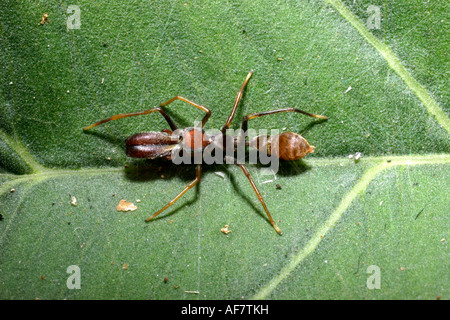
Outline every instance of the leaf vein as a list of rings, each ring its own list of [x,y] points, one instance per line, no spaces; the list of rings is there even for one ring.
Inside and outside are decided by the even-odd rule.
[[[289,276],[292,271],[312,253],[313,253],[327,233],[333,228],[353,201],[358,195],[366,190],[368,186],[375,176],[386,169],[401,166],[418,165],[433,164],[448,163],[448,156],[442,156],[431,160],[427,158],[418,158],[406,160],[404,159],[396,159],[389,162],[385,161],[374,165],[368,169],[350,191],[345,195],[340,203],[331,214],[328,219],[318,230],[305,246],[305,247],[296,254],[290,260],[271,281],[252,297],[252,299],[264,299],[284,280]]]
[[[436,119],[449,134],[450,132],[450,120],[436,101],[431,97],[426,89],[409,73],[400,60],[390,48],[389,46],[379,41],[364,25],[340,0],[325,0],[330,4],[367,40],[383,57],[391,68],[398,74],[405,83],[416,95],[424,105],[429,113],[435,116]]]

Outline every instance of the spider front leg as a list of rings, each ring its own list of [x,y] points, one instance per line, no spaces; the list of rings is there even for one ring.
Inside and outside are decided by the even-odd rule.
[[[127,117],[143,115],[149,114],[155,112],[159,112],[165,119],[168,123],[172,131],[176,131],[177,127],[174,122],[170,117],[164,110],[163,107],[168,105],[176,100],[180,100],[185,102],[207,113],[202,120],[202,128],[208,119],[212,112],[207,108],[196,103],[181,96],[178,95],[173,98],[161,104],[157,107],[152,108],[142,111],[133,113],[117,114],[86,127],[82,128],[85,130],[88,130],[94,127],[110,121],[116,120]]]
[[[172,131],[174,131],[178,128],[168,114],[164,111],[162,107],[159,107],[161,106],[149,109],[140,112],[130,113],[120,114],[114,115],[106,119],[100,121],[91,125],[84,127],[83,130],[88,130],[94,127],[110,121],[116,120],[127,117],[143,115],[149,114],[155,112],[160,112],[161,114],[165,119],[168,123]]]
[[[209,118],[211,114],[211,111],[207,108],[192,101],[182,96],[178,95],[173,98],[165,102],[160,104],[160,107],[163,107],[171,103],[176,100],[180,100],[189,104],[205,112],[206,112],[206,114],[202,120],[202,126],[203,128],[205,124]]]

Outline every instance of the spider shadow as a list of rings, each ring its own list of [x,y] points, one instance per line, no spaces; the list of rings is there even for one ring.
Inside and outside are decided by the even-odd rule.
[[[137,183],[144,183],[157,180],[166,180],[169,182],[175,178],[180,179],[187,184],[195,179],[195,165],[176,165],[171,162],[160,159],[143,159],[127,158],[127,164],[124,170],[124,175],[127,180]],[[125,155],[126,147],[125,143],[126,137],[120,136],[116,136],[95,131],[83,131],[87,134],[93,135],[101,139],[106,141],[115,146],[120,147]],[[195,187],[195,194],[194,198],[184,203],[184,205],[174,209],[166,214],[161,214],[150,221],[161,219],[170,216],[185,206],[196,202],[199,194],[199,183]],[[175,193],[167,202],[170,200],[177,195]]]
[[[125,144],[126,137],[122,136],[116,136],[109,134],[107,134],[93,130],[85,130],[87,131],[83,131],[85,135],[86,134],[95,136],[101,139],[110,143],[111,145],[118,146],[123,150],[123,154],[126,151]]]
[[[151,160],[133,159],[125,170],[125,175],[126,179],[139,183],[145,183],[151,181],[164,179],[168,183],[174,179],[182,180],[186,185],[195,178],[195,165],[176,165],[169,161],[159,159]],[[231,184],[240,197],[249,204],[253,211],[259,215],[271,225],[267,216],[260,203],[255,203],[256,195],[251,188],[251,194],[244,192],[242,188],[237,181],[235,175],[231,173],[227,165],[213,164],[215,165],[202,165],[202,176],[206,176],[210,172],[214,172],[222,170],[226,172]],[[311,168],[302,161],[289,161],[291,162],[280,161],[279,171],[276,174],[283,176],[292,176],[302,174]],[[195,193],[193,199],[182,201],[178,208],[168,209],[150,221],[155,221],[169,217],[177,213],[188,205],[194,204],[199,199],[201,180],[195,187]],[[251,167],[250,170],[254,168],[259,169],[267,168],[268,167],[258,164]],[[181,189],[168,197],[167,202],[177,195],[183,189]]]
[[[323,123],[328,121],[328,119],[316,119],[307,124],[303,130],[301,130],[301,135],[303,135],[313,128],[315,126]]]
[[[265,219],[268,224],[272,227],[269,219],[260,202],[256,203],[254,199],[258,199],[256,194],[251,187],[250,191],[253,196],[252,198],[248,192],[244,192],[242,188],[237,181],[235,175],[231,174],[229,168],[223,165],[221,169],[227,172],[227,175],[229,178],[232,186],[242,199],[248,203],[254,212],[256,212],[261,218]],[[295,161],[280,161],[278,171],[278,172],[273,173],[282,176],[295,176],[303,173],[311,169],[305,162],[301,160]],[[260,164],[256,164],[251,166],[252,167],[247,166],[252,176],[255,175],[250,171],[254,171],[254,169],[260,170],[269,168],[269,166],[264,165]]]
[[[137,183],[146,183],[158,180],[163,180],[169,183],[175,179],[178,181],[181,180],[186,185],[195,179],[196,175],[195,165],[176,165],[169,161],[161,159],[131,159],[124,172],[127,180]],[[174,209],[168,208],[163,212],[149,222],[155,221],[169,217],[181,210],[187,205],[190,205],[194,203],[198,200],[200,189],[200,182],[194,188],[194,197],[187,201],[183,201],[183,196],[178,202],[183,204]],[[183,190],[181,187],[180,190],[175,190],[174,194],[169,195],[169,198],[165,201],[164,205],[174,198],[177,194]],[[154,197],[160,197],[161,193],[157,190],[148,190],[154,194]],[[153,213],[152,211],[149,215],[150,217]]]
[[[141,183],[163,179],[167,181],[171,181],[175,178],[180,179],[187,184],[195,179],[195,165],[176,165],[171,162],[160,159],[153,160],[131,159],[124,171],[126,180]],[[248,194],[244,193],[238,184],[234,175],[230,174],[229,170],[225,165],[212,165],[210,166],[203,166],[203,174],[213,171],[217,171],[219,166],[227,172],[233,187],[240,196],[251,206],[253,210],[263,218],[270,224],[268,217],[261,207],[257,206]],[[277,172],[273,173],[284,177],[295,176],[304,173],[311,168],[301,159],[296,161],[280,161]],[[115,145],[119,145],[121,149],[125,152],[125,138],[116,136],[109,135],[95,131],[84,131],[88,134],[94,135]],[[151,220],[152,221],[166,218],[171,216],[188,205],[195,203],[198,199],[201,181],[195,187],[195,193],[194,198],[185,202],[177,208],[171,210],[166,213]],[[326,120],[316,120],[307,125],[302,132],[303,134],[311,129],[311,128]],[[261,164],[257,164],[251,167],[260,169],[268,167]],[[177,194],[174,194],[168,201],[172,199]],[[243,99],[246,99],[244,94]]]

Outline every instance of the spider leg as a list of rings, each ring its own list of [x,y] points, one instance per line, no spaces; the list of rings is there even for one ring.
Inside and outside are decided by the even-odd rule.
[[[270,222],[278,234],[282,235],[282,231],[279,228],[275,223],[268,210],[263,198],[261,194],[257,188],[248,170],[245,166],[241,164],[237,164],[241,169],[245,175],[248,179],[257,196],[261,203],[268,217]]]
[[[161,104],[157,107],[151,108],[143,111],[131,113],[127,113],[114,115],[106,119],[100,121],[89,126],[84,127],[83,130],[88,130],[94,127],[107,122],[127,117],[143,115],[149,114],[155,112],[159,112],[166,120],[173,131],[177,130],[177,127],[174,122],[168,114],[164,111],[163,107],[168,105],[176,100],[180,100],[185,102],[207,113],[202,120],[202,128],[206,122],[211,114],[211,111],[205,107],[198,104],[179,95]]]
[[[222,128],[221,130],[222,134],[225,134],[225,131],[229,128],[234,117],[237,109],[237,107],[242,97],[243,93],[243,92],[249,80],[253,73],[252,69],[248,74],[235,99],[234,106],[233,104],[232,110],[225,124]]]
[[[175,197],[166,205],[155,213],[150,217],[145,220],[147,222],[151,220],[172,205],[180,198],[189,190],[195,186],[200,180],[201,176],[202,168],[200,164],[199,164],[197,165],[196,166],[196,178],[192,181]]]

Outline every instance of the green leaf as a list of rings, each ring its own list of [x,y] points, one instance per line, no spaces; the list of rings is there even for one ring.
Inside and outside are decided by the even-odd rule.
[[[69,29],[66,21],[73,21],[75,13],[63,2],[4,1],[0,5],[0,160],[0,299],[432,299],[448,297],[448,198],[450,166],[448,68],[445,1],[389,3],[379,1],[265,2],[257,5],[249,1],[220,2],[131,2],[111,1],[101,5],[91,1],[79,1],[81,28]],[[246,177],[238,167],[223,165],[204,166],[201,183],[150,223],[143,222],[181,191],[195,176],[194,167],[125,157],[124,140],[134,133],[168,128],[159,113],[116,120],[84,132],[82,128],[115,114],[145,110],[180,94],[213,111],[205,129],[221,128],[228,116],[237,92],[249,71],[254,69],[232,127],[238,129],[243,115],[290,106],[330,117],[323,123],[298,114],[285,113],[251,120],[249,126],[255,129],[277,129],[301,133],[317,150],[302,160],[281,163],[278,173],[269,175],[260,165],[247,166],[283,236],[276,234]],[[201,111],[177,100],[166,109],[180,127],[189,126],[204,116]],[[81,289],[70,289],[67,283],[71,281],[69,266],[79,266]],[[116,207],[122,198],[137,205],[137,211],[117,212]],[[369,6],[380,9],[379,28],[369,29],[368,21],[375,18]],[[45,11],[50,21],[38,26]],[[363,155],[358,161],[348,157],[359,152]],[[232,232],[227,235],[220,231],[227,224]],[[370,285],[379,280],[379,289]]]

